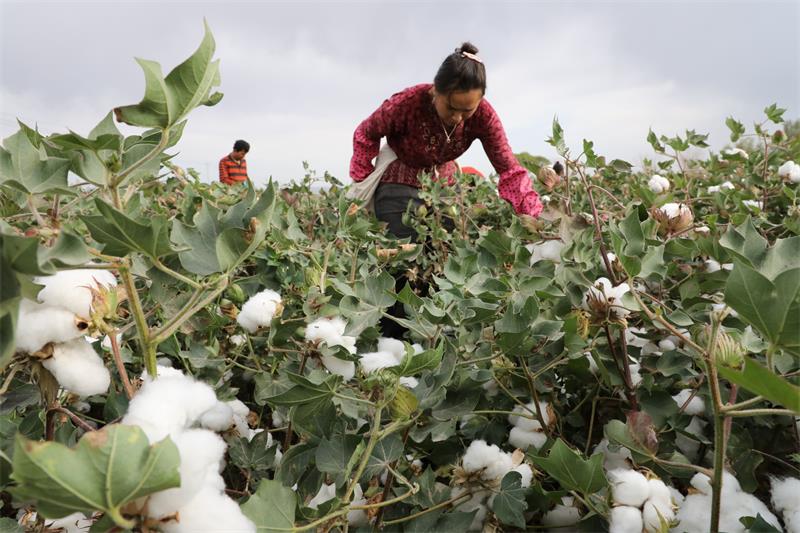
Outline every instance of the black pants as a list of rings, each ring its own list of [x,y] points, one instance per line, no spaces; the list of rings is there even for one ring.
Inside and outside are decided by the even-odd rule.
[[[402,239],[412,237],[412,241],[416,236],[416,230],[402,223],[402,218],[408,207],[409,203],[413,203],[412,213],[424,202],[419,199],[418,189],[407,185],[388,183],[380,183],[375,192],[373,200],[376,218],[387,223],[389,232],[397,238]]]
[[[379,183],[373,198],[373,202],[376,218],[387,223],[389,232],[398,239],[403,239],[411,237],[412,241],[416,240],[416,231],[402,222],[402,218],[410,203],[412,204],[412,214],[423,202],[418,195],[418,189],[406,185],[387,183]],[[380,328],[383,336],[401,339],[408,330],[391,319],[383,317],[380,323]],[[400,318],[407,318],[402,303],[396,302],[389,310],[390,315]],[[401,291],[407,282],[404,272],[395,273],[395,288],[397,292]]]

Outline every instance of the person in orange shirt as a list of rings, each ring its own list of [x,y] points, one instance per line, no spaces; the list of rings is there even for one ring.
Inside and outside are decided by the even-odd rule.
[[[219,163],[219,179],[221,183],[228,185],[233,185],[244,182],[248,180],[247,165],[245,158],[250,149],[250,144],[243,140],[237,140],[234,144],[232,152],[221,159]]]

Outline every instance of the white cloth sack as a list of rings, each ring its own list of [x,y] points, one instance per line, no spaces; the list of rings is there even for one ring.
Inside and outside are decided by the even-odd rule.
[[[382,176],[390,164],[398,158],[395,152],[386,144],[381,149],[376,160],[374,171],[362,181],[358,182],[354,182],[350,185],[346,194],[346,198],[360,200],[364,202],[367,210],[373,211],[373,197]]]

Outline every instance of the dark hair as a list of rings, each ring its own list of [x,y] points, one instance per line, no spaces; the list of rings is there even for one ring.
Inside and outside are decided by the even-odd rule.
[[[434,85],[438,93],[448,94],[454,91],[467,91],[479,89],[485,94],[486,87],[486,76],[484,64],[461,53],[476,54],[479,49],[469,42],[464,42],[460,47],[455,49],[454,53],[447,56],[439,68],[434,79]]]
[[[250,144],[247,142],[243,140],[236,140],[233,146],[233,151],[240,151],[249,152],[250,148]]]

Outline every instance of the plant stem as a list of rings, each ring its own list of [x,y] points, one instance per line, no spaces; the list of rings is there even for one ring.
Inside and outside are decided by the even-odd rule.
[[[711,533],[718,533],[719,527],[721,500],[725,454],[724,421],[724,414],[720,411],[723,406],[715,361],[715,354],[720,323],[716,320],[712,320],[712,329],[704,358],[712,400],[712,405],[714,420],[714,461],[713,466],[711,514],[709,529]]]
[[[159,270],[184,283],[196,289],[202,289],[203,287],[201,284],[177,272],[163,264],[158,258],[152,258],[153,265]]]
[[[756,409],[732,411],[725,413],[725,416],[734,417],[768,416],[795,416],[798,414],[789,409],[775,409],[765,408],[763,409]]]
[[[117,331],[115,330],[109,334],[113,357],[119,374],[128,399],[130,400],[135,393],[122,360],[119,345],[117,338]]]
[[[132,173],[158,155],[165,149],[169,141],[170,133],[170,129],[163,129],[162,132],[160,142],[149,152],[142,158],[120,173],[110,179],[109,185],[113,191]]]
[[[80,418],[76,414],[60,405],[52,406],[49,411],[58,412],[67,415],[74,424],[84,430],[88,432],[95,431],[95,429]]]
[[[387,526],[389,525],[393,525],[415,519],[426,514],[448,506],[460,500],[468,498],[472,496],[472,491],[468,491],[457,496],[433,506],[408,516],[397,519],[383,522],[383,525]]]
[[[35,205],[33,195],[27,195],[26,200],[31,213],[36,221],[38,227],[45,227],[45,222]]]
[[[125,265],[120,267],[119,272],[130,303],[130,310],[134,317],[136,324],[138,342],[144,361],[146,369],[149,375],[155,378],[157,375],[156,351],[151,347],[150,340],[150,331],[147,325],[142,305],[135,285],[135,281],[130,271],[130,264],[127,260]]]
[[[550,431],[544,419],[539,402],[538,393],[535,388],[531,374],[529,370],[524,356],[520,355],[519,357],[526,379],[532,399],[534,403],[536,417],[542,429],[546,434],[550,435]]]
[[[376,409],[373,418],[373,422],[368,443],[363,453],[361,461],[350,484],[349,484],[342,501],[349,502],[355,487],[364,471],[374,448],[381,436],[380,428],[383,405],[379,404]]]
[[[188,304],[180,311],[177,316],[154,334],[151,342],[154,347],[168,339],[183,323],[212,301],[228,287],[228,278],[222,278],[215,289],[192,305]]]
[[[756,396],[752,398],[741,402],[740,402],[723,406],[722,411],[727,413],[738,410],[761,402],[766,400],[761,396]]]

